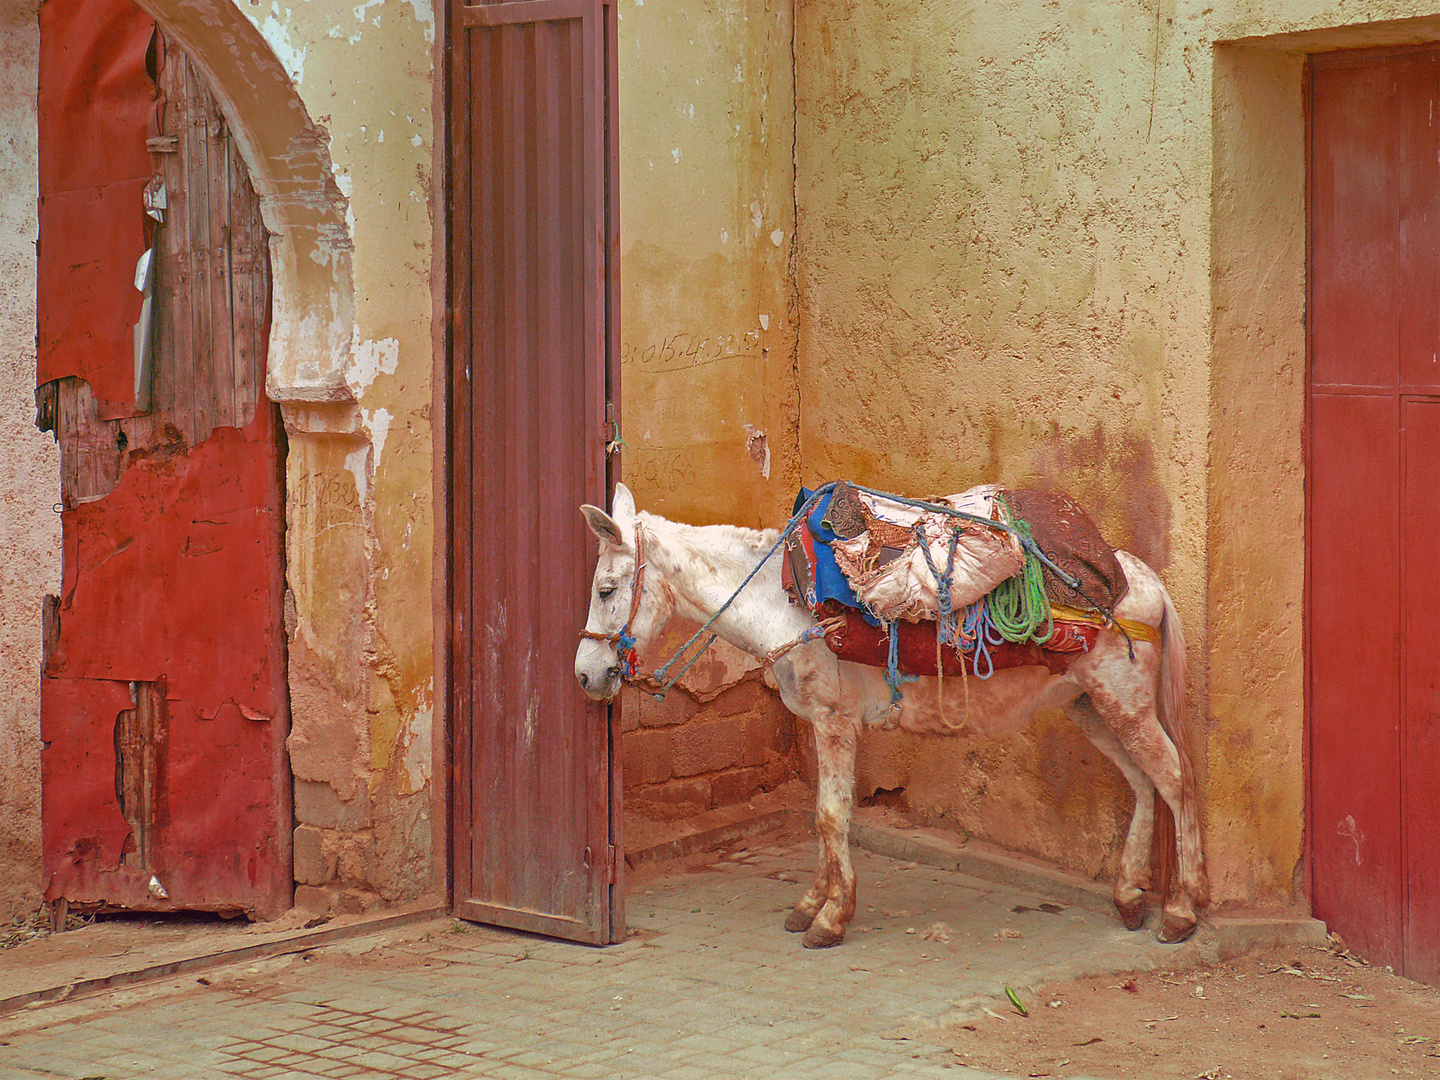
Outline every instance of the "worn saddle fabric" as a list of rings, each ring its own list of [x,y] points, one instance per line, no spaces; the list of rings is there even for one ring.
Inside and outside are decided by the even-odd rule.
[[[836,537],[831,545],[835,561],[848,580],[860,604],[882,622],[934,620],[940,614],[942,581],[949,576],[949,610],[960,611],[1024,568],[1024,554],[1016,535],[987,522],[1009,523],[997,485],[985,485],[933,501],[971,516],[961,518],[839,485],[832,496],[828,517]]]
[[[1078,589],[1072,589],[1047,569],[1044,575],[1047,593],[1052,602],[1085,610],[1113,611],[1128,590],[1128,581],[1111,545],[1107,543],[1091,519],[1073,499],[1062,493],[1030,489],[1006,489],[1003,497],[1013,518],[1027,523],[1037,544],[1049,559],[1080,582]]]
[[[906,675],[977,674],[974,654],[951,647],[937,648],[938,582],[920,549],[922,537],[937,571],[945,573],[952,532],[959,531],[952,571],[952,611],[958,613],[1024,567],[1024,553],[1017,538],[1006,531],[876,496],[841,483],[819,500],[800,527],[787,538],[782,578],[793,600],[810,606],[825,628],[826,643],[840,658],[879,667],[889,665],[891,626],[895,634],[897,670]],[[1092,521],[1072,498],[1059,493],[985,485],[934,501],[990,521],[1024,524],[1048,559],[1080,581],[1074,590],[1045,569],[1046,594],[1053,604],[1108,614],[1129,589],[1122,567]],[[1058,672],[1094,645],[1100,625],[1056,617],[1054,636],[1042,645],[1032,642],[989,646],[979,672],[1037,664]],[[797,513],[812,493],[803,489],[795,504]]]

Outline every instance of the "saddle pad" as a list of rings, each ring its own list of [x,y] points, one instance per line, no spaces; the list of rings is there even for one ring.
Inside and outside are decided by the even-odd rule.
[[[1113,611],[1128,591],[1128,581],[1111,545],[1107,543],[1085,511],[1070,497],[1060,493],[1028,489],[1004,490],[1003,497],[1013,518],[1027,522],[1033,538],[1044,553],[1063,570],[1080,580],[1079,590],[1072,590],[1047,569],[1044,576],[1047,593],[1052,603],[1083,609]]]
[[[1076,656],[1090,651],[1102,630],[1099,625],[1055,620],[1053,637],[1043,646],[1032,643],[995,645],[988,648],[994,670],[1025,666],[1045,666],[1053,673],[1063,673]],[[889,666],[889,635],[886,629],[868,624],[857,611],[830,600],[821,603],[816,612],[819,623],[833,627],[825,636],[826,644],[841,659],[882,668]],[[895,623],[897,638],[897,668],[903,675],[932,676],[936,674],[936,646],[937,624],[933,622],[912,623],[903,621]],[[974,675],[973,653],[958,653],[952,646],[943,646],[940,650],[944,676]]]

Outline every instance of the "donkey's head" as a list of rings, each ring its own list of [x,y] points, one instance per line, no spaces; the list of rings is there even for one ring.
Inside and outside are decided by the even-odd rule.
[[[615,697],[624,678],[633,675],[637,652],[661,629],[674,607],[658,571],[646,566],[647,533],[641,530],[631,492],[622,484],[616,484],[612,514],[587,504],[579,508],[600,543],[599,556],[593,579],[587,623],[576,653],[575,674],[583,690],[595,701]]]

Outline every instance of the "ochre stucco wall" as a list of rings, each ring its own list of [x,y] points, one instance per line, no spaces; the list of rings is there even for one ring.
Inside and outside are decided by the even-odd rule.
[[[52,439],[35,428],[35,248],[38,200],[36,98],[38,47],[37,4],[28,1],[0,6],[0,922],[37,904],[42,886],[40,878],[39,703],[43,595],[58,592],[60,577],[60,518],[52,509],[60,500],[59,453]]]
[[[685,522],[772,525],[786,518],[799,483],[795,297],[790,266],[794,242],[793,104],[791,4],[724,0],[683,4],[622,0],[619,6],[622,403],[622,474],[642,508]],[[663,815],[742,801],[795,776],[794,722],[743,655],[718,646],[660,706],[629,689],[621,697],[626,796],[631,808]],[[694,625],[678,621],[665,640],[672,649],[692,634]],[[659,647],[644,662],[653,669],[670,655]]]
[[[794,237],[793,128],[790,3],[719,0],[683,4],[622,0],[619,8],[622,402],[623,474],[642,508],[696,524],[723,522],[755,526],[786,516],[798,483],[795,299],[788,272]]]
[[[1304,175],[1301,64],[1304,51],[1439,38],[1432,20],[1386,23],[1435,12],[1436,4],[1368,3],[1358,15],[1341,3],[1109,3],[942,5],[899,0],[879,3],[809,2],[797,7],[797,175],[802,469],[808,481],[844,476],[913,494],[951,492],[984,480],[1062,486],[1088,506],[1110,540],[1142,557],[1163,574],[1180,610],[1190,647],[1190,711],[1217,902],[1281,906],[1303,898],[1303,579]],[[1059,718],[1045,715],[1029,733],[991,742],[964,738],[936,743],[879,733],[863,745],[860,792],[902,786],[913,809],[1087,873],[1112,873],[1130,798],[1113,769]]]

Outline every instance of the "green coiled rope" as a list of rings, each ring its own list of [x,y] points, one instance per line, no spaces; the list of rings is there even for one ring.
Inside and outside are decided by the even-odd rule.
[[[1022,571],[1003,581],[988,594],[986,602],[991,622],[1006,641],[1016,643],[1031,641],[1041,645],[1049,641],[1054,633],[1053,615],[1044,582],[1042,565],[1032,551],[1033,545],[1024,545],[1024,567]],[[1011,515],[1011,522],[1024,537],[1030,538],[1029,524]]]

